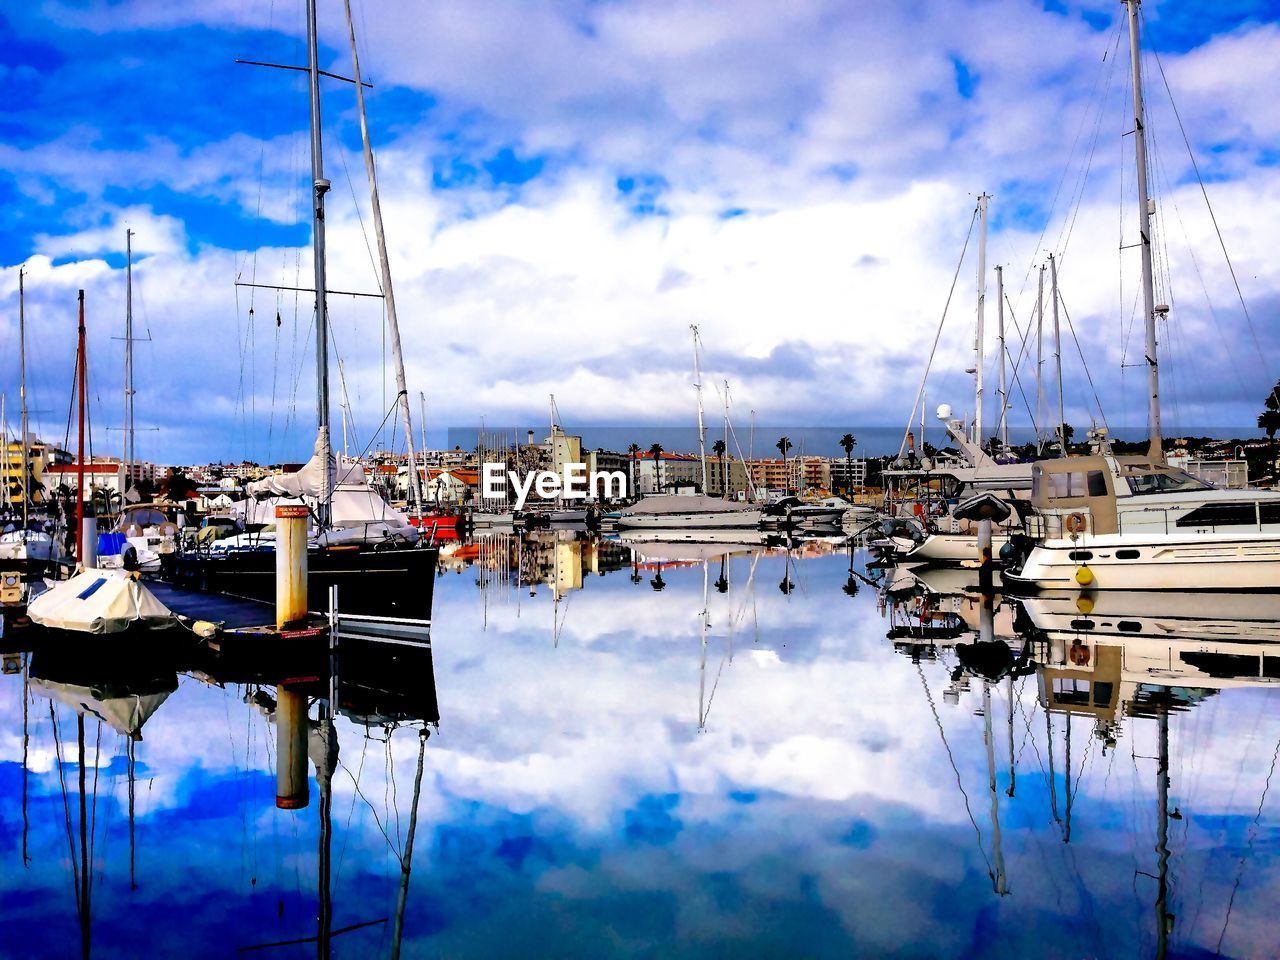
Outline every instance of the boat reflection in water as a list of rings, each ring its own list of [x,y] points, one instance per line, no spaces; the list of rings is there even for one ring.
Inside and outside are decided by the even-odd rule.
[[[21,943],[24,956],[476,956],[515,955],[1040,956],[1271,955],[1279,821],[1267,789],[1280,723],[1272,686],[1277,615],[1267,598],[1042,595],[1023,604],[982,593],[971,570],[885,572],[857,544],[828,540],[596,538],[567,529],[488,535],[443,550],[429,639],[339,612],[337,646],[155,644],[135,655],[110,642],[41,644],[39,630],[13,628],[0,681],[0,857],[0,944]]]
[[[22,675],[22,861],[31,864],[38,848],[28,844],[43,815],[66,821],[61,859],[69,865],[80,937],[78,952],[54,939],[51,955],[92,955],[95,923],[119,927],[110,907],[94,909],[94,890],[115,880],[101,852],[113,832],[117,749],[123,753],[127,814],[129,891],[165,882],[166,837],[154,827],[139,837],[135,818],[138,794],[149,795],[156,777],[144,754],[144,731],[169,742],[199,735],[196,730],[166,730],[162,705],[183,685],[235,693],[246,719],[229,721],[228,732],[254,729],[256,716],[275,729],[262,760],[275,759],[275,803],[296,835],[307,808],[316,809],[315,891],[312,930],[296,927],[279,940],[238,945],[241,952],[312,943],[320,956],[328,956],[336,937],[373,926],[390,928],[389,955],[398,957],[408,898],[428,738],[440,722],[430,638],[426,632],[381,634],[378,621],[365,618],[339,630],[327,663],[314,650],[272,651],[270,656],[225,658],[191,645],[173,645],[168,658],[152,649],[144,659],[109,643],[67,645],[53,632],[31,652],[5,656],[5,673]],[[418,743],[407,818],[395,843],[386,835],[400,869],[394,906],[380,915],[333,926],[334,779],[341,767],[340,740],[359,753],[359,769],[346,771],[358,797],[369,741],[383,743],[385,785],[397,791],[392,743],[402,740],[401,730],[411,731]],[[28,789],[37,757],[52,755],[60,800]],[[281,899],[277,917],[279,926],[298,923]],[[259,752],[246,741],[231,746],[246,757]],[[385,822],[400,824],[399,810],[383,812]],[[221,943],[214,953],[236,953],[236,944]],[[159,815],[153,803],[144,802],[148,818]],[[57,856],[56,844],[40,845]],[[140,856],[151,866],[138,870]],[[119,933],[113,929],[107,952]],[[300,847],[289,858],[306,855]]]

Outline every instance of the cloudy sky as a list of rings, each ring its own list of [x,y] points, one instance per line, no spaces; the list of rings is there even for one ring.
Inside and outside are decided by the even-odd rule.
[[[1037,263],[1058,254],[1063,302],[1080,339],[1063,347],[1068,420],[1084,424],[1097,410],[1079,357],[1082,351],[1111,425],[1146,424],[1135,249],[1132,159],[1124,9],[1112,0],[992,0],[906,4],[795,2],[425,2],[389,7],[354,0],[393,263],[412,394],[426,392],[433,441],[452,425],[541,423],[553,392],[566,425],[684,424],[692,419],[689,324],[701,326],[708,383],[728,380],[738,420],[839,427],[904,424],[982,191],[992,194],[989,263],[1004,265],[1009,310],[1022,326],[1032,317]],[[0,70],[8,95],[0,144],[0,383],[14,406],[18,266],[26,263],[32,405],[40,431],[59,441],[66,431],[77,287],[87,290],[96,452],[118,447],[122,358],[124,229],[134,229],[137,352],[141,455],[161,461],[303,458],[314,421],[310,302],[303,296],[235,287],[240,282],[310,285],[305,77],[233,61],[306,62],[302,0],[46,1],[5,9]],[[1258,0],[1219,4],[1146,2],[1147,72],[1162,300],[1174,307],[1163,340],[1167,415],[1173,430],[1249,424],[1280,367],[1271,341],[1280,294],[1276,227],[1280,4]],[[324,82],[332,288],[376,291],[368,198],[351,87]],[[369,443],[393,397],[379,301],[333,297],[330,309],[354,424],[351,448]],[[930,381],[929,398],[971,412],[977,234],[970,239]],[[321,61],[337,74],[351,71],[341,2],[320,0]],[[1245,317],[1164,86],[1168,79],[1252,319]],[[994,384],[995,273],[989,279],[988,383]],[[1025,424],[1029,414],[1016,387],[1012,417]],[[1030,398],[1033,368],[1024,361],[1018,383]]]

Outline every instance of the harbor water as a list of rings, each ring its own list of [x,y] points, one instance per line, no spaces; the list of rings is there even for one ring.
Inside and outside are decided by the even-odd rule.
[[[498,537],[447,546],[439,563],[430,646],[341,652],[335,677],[316,666],[112,648],[6,650],[0,706],[0,956],[369,957],[625,956],[1010,957],[1274,956],[1274,887],[1280,880],[1280,800],[1272,790],[1280,733],[1267,610],[1243,624],[1207,600],[1190,619],[1155,611],[1025,610],[997,597],[989,624],[997,643],[976,648],[983,603],[955,573],[951,585],[868,568],[865,552],[834,539],[767,546],[597,542],[573,533]]]

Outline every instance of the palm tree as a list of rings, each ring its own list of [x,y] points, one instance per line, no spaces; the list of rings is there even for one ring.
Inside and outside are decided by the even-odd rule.
[[[856,438],[850,433],[846,433],[839,441],[839,445],[844,449],[846,456],[846,495],[851,497],[852,487],[851,455],[853,450],[857,444]]]
[[[649,454],[653,457],[655,468],[655,492],[660,492],[661,488],[660,463],[661,454],[663,453],[663,449],[661,445],[655,442],[649,449]]]
[[[713,444],[713,451],[717,456],[719,464],[719,470],[721,481],[721,495],[727,498],[729,493],[728,486],[728,480],[725,470],[725,466],[724,459],[727,448],[723,439],[717,439]]]
[[[1258,416],[1257,423],[1258,428],[1265,431],[1269,439],[1271,448],[1269,457],[1270,463],[1270,471],[1274,476],[1275,464],[1275,437],[1280,428],[1280,383],[1279,381],[1264,400],[1264,411]]]
[[[790,484],[790,479],[787,467],[787,455],[792,447],[792,443],[788,437],[784,436],[779,439],[776,445],[782,455],[784,474],[784,481],[785,493],[789,495],[791,493]]]
[[[637,459],[637,455],[641,449],[637,443],[633,442],[628,446],[629,462],[628,478],[630,486],[630,492],[633,497],[636,493],[638,464]]]

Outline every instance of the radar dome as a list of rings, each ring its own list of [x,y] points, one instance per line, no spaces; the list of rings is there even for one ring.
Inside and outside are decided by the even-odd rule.
[[[939,420],[947,420],[951,418],[953,413],[951,405],[945,403],[938,406],[937,411],[937,416]]]

